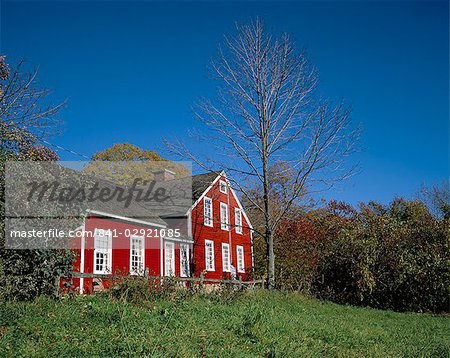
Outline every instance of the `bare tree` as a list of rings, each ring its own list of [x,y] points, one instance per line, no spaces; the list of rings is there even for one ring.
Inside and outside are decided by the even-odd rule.
[[[49,90],[41,87],[37,80],[38,69],[28,72],[23,60],[16,65],[11,67],[6,64],[5,56],[0,56],[0,287],[8,289],[2,290],[2,296],[13,299],[29,299],[38,295],[54,293],[53,286],[56,278],[71,272],[73,260],[72,254],[67,250],[48,250],[44,248],[37,250],[6,250],[5,245],[5,160],[51,161],[58,160],[57,154],[42,144],[48,136],[57,133],[60,122],[56,116],[65,103],[53,105],[48,102]],[[68,230],[74,229],[73,222],[79,222],[68,220],[69,225],[63,229]],[[46,222],[43,220],[38,223]]]
[[[317,73],[304,52],[297,54],[288,35],[284,34],[277,38],[266,32],[260,20],[249,25],[237,26],[237,35],[231,38],[225,37],[224,46],[219,48],[218,58],[211,63],[220,85],[216,96],[213,100],[203,99],[196,108],[196,114],[206,131],[196,133],[197,139],[217,147],[212,156],[194,153],[180,140],[165,141],[170,150],[193,161],[207,171],[220,168],[229,172],[233,183],[245,200],[261,213],[265,222],[260,233],[265,239],[267,250],[268,287],[273,288],[275,284],[275,263],[273,239],[274,232],[281,221],[304,195],[306,190],[317,190],[321,184],[329,185],[348,176],[354,168],[348,168],[343,161],[352,151],[357,132],[349,130],[350,110],[341,102],[334,106],[315,95],[318,78]],[[278,167],[278,175],[290,178],[283,181],[283,200],[274,205],[271,199],[272,192],[276,187],[270,183],[270,168],[281,161],[283,165]],[[254,196],[255,186],[261,189],[260,200]]]
[[[5,56],[0,56],[0,122],[2,131],[13,132],[21,131],[32,134],[37,139],[44,138],[57,133],[61,123],[54,117],[65,104],[64,102],[54,105],[48,103],[47,98],[51,91],[40,87],[37,81],[38,69],[29,72],[25,70],[25,64],[24,60],[19,61],[18,64],[11,69],[5,62]]]

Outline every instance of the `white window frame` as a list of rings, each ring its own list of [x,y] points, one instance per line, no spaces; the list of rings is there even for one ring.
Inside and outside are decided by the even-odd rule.
[[[203,199],[204,215],[204,225],[209,227],[213,227],[213,202],[211,198],[205,196]],[[207,210],[207,202],[211,203],[210,204],[210,212],[208,215]]]
[[[145,240],[144,236],[141,236],[134,235],[130,236],[130,274],[135,275],[141,275],[144,273],[145,269]],[[140,256],[140,267],[136,270],[133,266],[133,240],[139,240],[141,244],[141,253],[138,257]]]
[[[225,203],[221,202],[220,205],[220,217],[221,229],[224,230],[228,231],[229,229],[229,224],[228,205]],[[225,218],[223,215],[225,212]]]
[[[165,276],[175,276],[175,243],[170,241],[166,241],[164,245],[164,272]],[[170,251],[172,259],[170,266],[167,264],[168,258],[168,254]]]
[[[231,272],[231,260],[230,245],[227,243],[222,243],[222,266],[223,272]],[[227,255],[225,254],[226,250],[228,252]]]
[[[95,229],[94,234],[94,254],[93,268],[94,274],[112,274],[112,233],[110,230],[102,229]],[[106,263],[103,264],[103,268],[100,270],[97,269],[97,254],[106,254]],[[103,249],[98,248],[99,241],[103,239],[106,236],[106,248],[101,248]],[[105,256],[103,259],[105,260]]]
[[[240,273],[245,273],[245,265],[244,250],[243,246],[240,245],[236,245],[237,266],[237,271]],[[240,251],[241,253],[241,260],[240,257]]]
[[[189,277],[190,275],[190,244],[180,243],[180,277]],[[182,254],[184,248],[186,251],[186,265],[184,268],[183,261],[183,256]]]
[[[214,246],[214,242],[211,240],[205,240],[205,267],[206,271],[215,271],[215,259]],[[208,245],[210,244],[211,246],[211,260],[209,260],[208,249]]]
[[[242,210],[239,208],[235,208],[235,229],[236,233],[241,234],[243,233],[242,228]]]
[[[228,194],[228,185],[226,181],[222,180],[220,180],[219,183],[219,189],[221,193]],[[224,187],[224,191],[223,189]]]

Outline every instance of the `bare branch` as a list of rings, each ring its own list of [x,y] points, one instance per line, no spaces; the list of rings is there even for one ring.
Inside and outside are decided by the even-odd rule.
[[[195,114],[206,130],[201,140],[217,149],[208,151],[212,156],[193,154],[187,146],[178,141],[165,141],[170,150],[184,158],[188,158],[207,171],[223,169],[232,174],[230,178],[240,194],[249,205],[264,218],[261,230],[268,246],[268,267],[270,280],[274,280],[273,233],[281,222],[303,201],[308,190],[318,190],[319,185],[328,186],[351,175],[355,167],[347,167],[345,160],[354,151],[358,132],[350,130],[350,109],[341,102],[334,106],[329,101],[316,98],[318,75],[304,52],[297,54],[288,35],[275,38],[266,32],[260,20],[250,24],[237,27],[237,36],[225,37],[224,46],[219,49],[218,58],[211,64],[220,86],[215,100],[203,100],[196,107]]]
[[[55,104],[46,104],[50,91],[39,87],[37,82],[38,68],[29,73],[25,73],[25,62],[21,59],[11,72],[6,65],[4,56],[0,56],[0,65],[8,70],[2,70],[2,75],[0,79],[0,118],[3,125],[11,126],[17,129],[27,130],[34,135],[37,139],[44,138],[57,133],[60,123],[55,116],[66,104],[66,102]]]

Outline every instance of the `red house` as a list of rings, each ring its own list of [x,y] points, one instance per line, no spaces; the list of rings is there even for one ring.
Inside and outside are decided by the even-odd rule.
[[[187,212],[170,215],[150,216],[146,206],[132,205],[125,215],[107,207],[88,210],[76,241],[76,258],[74,264],[74,271],[82,273],[104,274],[105,278],[114,273],[137,275],[146,274],[153,276],[179,276],[183,277],[198,276],[202,273],[206,279],[236,278],[249,279],[253,266],[252,226],[242,206],[225,173],[221,172],[196,175],[192,177],[193,204]],[[90,278],[73,278],[73,286],[79,287],[80,293],[92,292],[98,281]],[[175,181],[173,173],[167,170],[157,173],[158,181]]]

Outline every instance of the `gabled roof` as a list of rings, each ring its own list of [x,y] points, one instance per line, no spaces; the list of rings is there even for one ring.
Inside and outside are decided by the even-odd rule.
[[[200,174],[192,176],[192,197],[194,203],[206,190],[213,182],[217,177],[220,173],[221,172],[210,172],[208,173]]]

